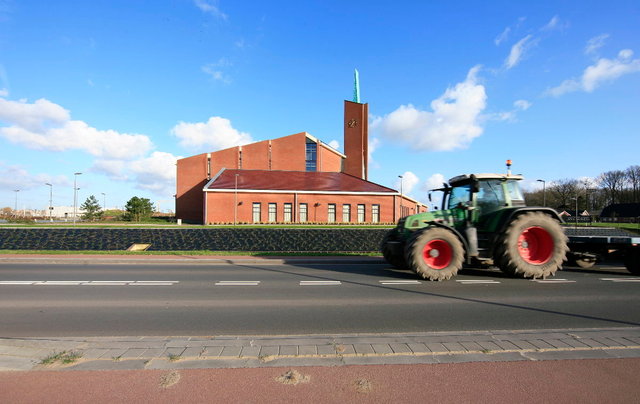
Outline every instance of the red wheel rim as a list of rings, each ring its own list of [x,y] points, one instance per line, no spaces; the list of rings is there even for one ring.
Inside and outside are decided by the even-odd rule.
[[[520,235],[518,239],[518,252],[525,262],[531,264],[540,265],[549,261],[553,255],[554,245],[553,239],[548,231],[541,227],[536,226],[525,229]]]
[[[425,263],[430,267],[434,269],[443,269],[450,265],[452,260],[453,252],[451,245],[446,241],[439,239],[435,239],[427,242],[423,250],[423,258]]]

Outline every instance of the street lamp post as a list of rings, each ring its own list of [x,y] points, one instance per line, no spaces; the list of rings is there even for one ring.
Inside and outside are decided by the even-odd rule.
[[[574,198],[571,199],[575,199],[575,226],[577,229],[578,223],[578,204],[579,196],[577,196]]]
[[[49,212],[50,220],[52,223],[52,209],[53,211],[52,202],[52,184],[50,183],[46,183],[44,184],[50,187],[50,191],[49,208]]]
[[[81,172],[78,172],[74,173],[74,198],[73,217],[73,223],[74,227],[76,223],[77,209],[77,189],[78,191],[77,184],[77,176],[82,174]]]
[[[14,214],[17,218],[18,214],[18,192],[20,192],[20,190],[14,190],[15,194],[15,203]]]
[[[106,193],[102,192],[101,194],[103,195],[103,211],[106,210]]]
[[[238,179],[239,174],[235,174],[235,183],[234,202],[234,227],[237,223],[237,208],[238,204],[237,199]]]
[[[401,175],[397,176],[400,178],[400,198],[401,196],[400,203],[400,217],[403,217],[403,176]]]
[[[543,207],[546,207],[546,181],[541,179],[536,180],[543,183]]]

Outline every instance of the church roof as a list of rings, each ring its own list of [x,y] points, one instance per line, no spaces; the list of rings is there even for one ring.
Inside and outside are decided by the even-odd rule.
[[[382,194],[393,195],[399,193],[395,190],[346,174],[337,172],[314,172],[292,171],[223,169],[203,187],[205,192],[226,192],[230,191],[247,192],[253,191],[266,192],[331,193],[351,193]]]

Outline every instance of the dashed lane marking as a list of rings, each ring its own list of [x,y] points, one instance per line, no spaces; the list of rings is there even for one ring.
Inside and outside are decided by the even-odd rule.
[[[52,286],[171,286],[180,282],[178,281],[0,281],[0,285],[19,285]]]
[[[462,284],[498,284],[502,283],[500,281],[490,280],[456,280],[456,282],[458,282]]]
[[[382,280],[378,281],[383,285],[420,285],[421,283],[420,281],[416,280]]]
[[[551,284],[570,283],[574,283],[577,281],[573,280],[561,279],[557,278],[559,279],[532,279],[531,281],[533,282],[547,284]]]
[[[616,283],[630,282],[632,283],[636,282],[640,282],[640,278],[600,278],[600,280],[604,281],[608,281]]]
[[[300,281],[299,285],[302,286],[334,286],[341,285],[341,281]]]
[[[214,284],[217,286],[259,286],[259,285],[261,281],[219,281]]]

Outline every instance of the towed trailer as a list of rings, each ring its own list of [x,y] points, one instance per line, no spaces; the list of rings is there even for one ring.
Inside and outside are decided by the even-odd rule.
[[[628,271],[636,275],[640,275],[640,236],[624,230],[615,228],[585,227],[567,227],[564,229],[568,239],[569,252],[567,254],[568,264],[582,268],[587,269],[599,262],[609,259],[621,259]]]

